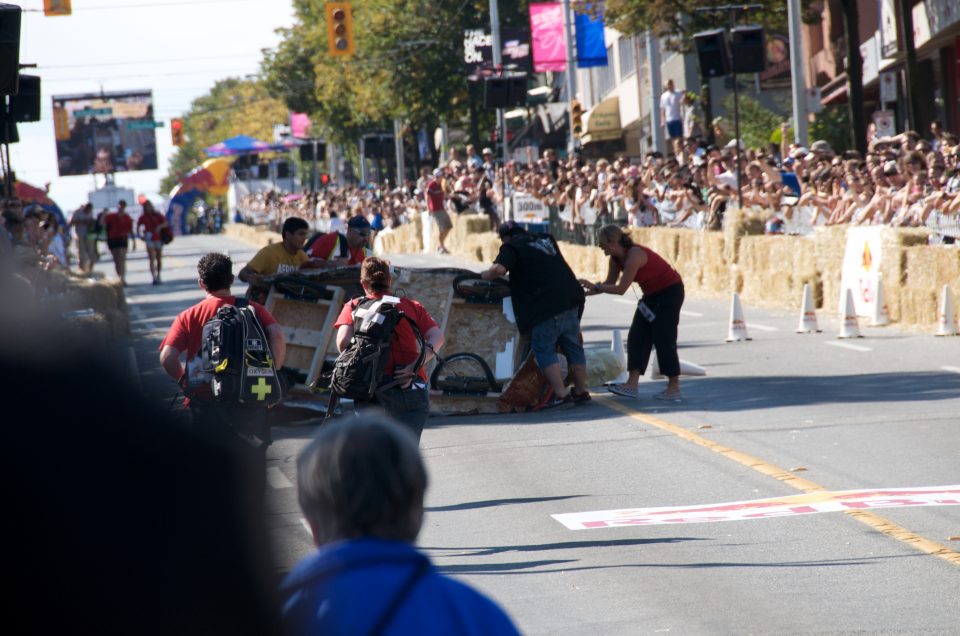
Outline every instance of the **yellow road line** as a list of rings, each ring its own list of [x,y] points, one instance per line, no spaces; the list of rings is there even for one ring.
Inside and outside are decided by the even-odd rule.
[[[668,432],[695,444],[705,447],[755,471],[781,481],[798,490],[807,493],[814,493],[828,490],[823,486],[797,476],[773,464],[707,439],[684,428],[648,414],[637,412],[613,400],[596,400],[611,409],[622,413],[633,419]],[[960,567],[960,553],[936,542],[914,533],[872,512],[859,510],[843,513],[881,533],[904,543],[917,550],[945,560]]]

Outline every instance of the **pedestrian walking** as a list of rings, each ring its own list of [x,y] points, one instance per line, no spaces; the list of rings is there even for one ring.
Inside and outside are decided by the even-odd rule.
[[[444,174],[443,170],[438,168],[433,173],[433,177],[426,183],[425,196],[427,209],[438,229],[438,253],[450,254],[445,245],[445,240],[452,229],[452,223],[445,206],[445,195],[442,180]]]
[[[135,251],[136,247],[136,238],[134,233],[133,220],[126,212],[127,201],[120,199],[118,203],[117,211],[106,214],[103,220],[103,224],[106,234],[108,247],[113,258],[116,272],[123,286],[127,286],[126,277],[126,261],[128,248]]]
[[[150,271],[153,279],[153,285],[159,285],[161,281],[163,238],[163,230],[169,227],[165,216],[156,210],[150,201],[146,200],[143,204],[143,211],[137,222],[137,230],[143,240],[148,255]]]
[[[433,318],[419,302],[407,297],[392,297],[392,279],[389,263],[377,257],[365,259],[361,268],[361,284],[366,296],[351,300],[343,308],[335,324],[338,329],[336,339],[338,350],[342,352],[348,348],[354,335],[358,308],[365,299],[384,300],[395,303],[398,310],[415,323],[422,337],[425,349],[421,351],[419,341],[411,325],[405,319],[398,322],[391,337],[389,356],[384,367],[384,374],[377,384],[381,387],[369,402],[355,402],[359,410],[379,408],[411,430],[418,441],[429,413],[428,383],[424,368],[431,358],[436,356],[444,342],[443,333]]]
[[[236,297],[230,292],[234,279],[230,257],[217,251],[205,255],[198,261],[199,287],[206,294],[204,299],[178,315],[160,346],[160,363],[166,373],[188,392],[183,405],[189,409],[193,428],[199,433],[213,437],[239,450],[246,459],[250,477],[256,490],[264,478],[266,450],[271,441],[266,405],[220,401],[214,399],[203,370],[201,351],[204,325],[225,305],[236,305]],[[285,357],[285,341],[281,327],[267,309],[252,300],[250,304],[265,333],[275,369],[282,368]],[[181,363],[181,356],[185,357],[186,364]]]
[[[93,270],[95,243],[96,238],[93,231],[93,227],[95,220],[93,214],[93,207],[91,203],[86,203],[74,212],[67,227],[73,227],[77,241],[78,260],[79,268],[82,273],[88,273]]]
[[[500,226],[498,232],[502,242],[499,253],[492,266],[481,275],[485,280],[492,280],[510,274],[509,284],[518,330],[522,333],[530,333],[532,351],[553,392],[553,401],[546,406],[587,402],[590,398],[586,385],[586,360],[581,340],[580,319],[585,301],[583,289],[563,257],[556,241],[550,234],[532,233],[513,221],[508,221]],[[574,387],[568,390],[563,376],[557,353],[557,347],[563,352],[574,380]]]
[[[628,335],[627,348],[627,362],[628,378],[626,383],[610,386],[608,390],[618,395],[636,398],[638,381],[645,372],[652,349],[656,348],[658,364],[661,372],[668,377],[667,389],[653,397],[670,401],[679,401],[681,397],[679,382],[680,366],[677,351],[677,341],[679,317],[684,298],[684,287],[680,274],[652,249],[636,244],[619,226],[607,225],[600,230],[599,245],[609,259],[607,278],[601,284],[579,279],[588,295],[605,293],[621,295],[636,282],[644,293],[638,303]]]
[[[334,422],[323,427],[297,460],[299,502],[318,550],[299,563],[281,584],[282,622],[288,636],[373,634],[486,635],[511,636],[519,633],[506,613],[493,601],[462,583],[443,575],[414,544],[422,526],[427,474],[414,437],[403,427],[384,418],[366,417],[355,420]]]

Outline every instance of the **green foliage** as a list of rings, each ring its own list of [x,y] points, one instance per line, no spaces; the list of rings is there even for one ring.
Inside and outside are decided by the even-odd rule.
[[[183,176],[207,159],[203,149],[225,139],[242,134],[268,141],[272,139],[272,125],[286,122],[288,118],[287,108],[282,102],[271,96],[262,82],[229,78],[217,82],[209,93],[194,100],[189,110],[183,118],[186,141],[184,145],[178,148],[170,161],[168,173],[160,182],[161,192],[169,192]]]
[[[778,137],[780,133],[780,124],[783,120],[782,116],[764,107],[761,103],[747,95],[740,94],[739,102],[740,136],[746,148],[764,148]],[[729,94],[723,99],[722,105],[727,114],[726,119],[728,124],[725,129],[731,139],[735,136],[734,129],[734,102],[733,95]]]
[[[440,121],[457,122],[467,115],[470,102],[463,60],[463,30],[471,28],[489,28],[488,2],[479,0],[354,0],[352,6],[356,54],[349,57],[331,57],[328,53],[326,22],[323,3],[299,0],[295,3],[296,21],[292,28],[279,31],[283,39],[277,49],[266,53],[262,71],[267,87],[293,110],[309,113],[320,131],[331,141],[344,143],[354,141],[367,131],[390,128],[392,119],[401,118],[414,129],[435,127]],[[506,25],[527,23],[528,0],[521,0],[508,7],[501,3],[501,24]]]
[[[811,143],[816,140],[824,140],[828,142],[835,152],[840,153],[851,148],[850,132],[851,128],[848,109],[846,104],[832,104],[824,108],[820,113],[816,114],[810,129],[810,135]]]

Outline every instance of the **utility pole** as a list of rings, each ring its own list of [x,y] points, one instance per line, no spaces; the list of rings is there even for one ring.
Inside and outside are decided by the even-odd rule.
[[[397,174],[397,188],[402,187],[405,177],[405,162],[402,133],[402,125],[399,119],[394,119],[393,124],[394,128],[395,154]]]
[[[489,0],[489,8],[491,23],[493,63],[498,76],[502,76],[502,49],[499,18],[498,11],[498,0]],[[497,123],[498,137],[501,143],[501,157],[502,165],[506,165],[508,154],[507,140],[504,113],[503,108],[497,108]]]
[[[576,139],[574,135],[574,117],[572,103],[576,96],[576,64],[573,47],[573,17],[571,9],[570,0],[563,0],[563,19],[566,59],[566,68],[565,75],[567,96],[568,118],[569,131],[567,147],[568,157],[572,157],[576,151]]]
[[[661,121],[658,95],[661,89],[661,68],[659,44],[652,31],[646,31],[646,42],[651,90],[651,123],[653,144],[656,151],[665,152],[665,146],[663,125]]]
[[[913,38],[914,27],[913,23],[912,4],[909,0],[896,0],[896,12],[899,17],[897,21],[898,25],[898,37],[903,47],[905,60],[904,71],[904,85],[907,98],[908,112],[906,129],[915,131],[919,133],[919,92],[914,89],[914,82],[917,76],[917,62],[916,49]]]
[[[733,82],[735,129],[735,137],[734,141],[735,149],[737,192],[738,207],[742,209],[742,191],[741,146],[739,119],[739,96],[737,74],[736,70],[738,57],[736,47],[731,47],[731,61],[730,76]],[[726,13],[729,19],[729,30],[736,28],[737,17],[739,13],[744,13],[763,9],[762,5],[754,4],[750,5],[725,5],[709,8],[695,9],[699,13]]]
[[[806,98],[803,47],[800,22],[800,0],[788,0],[789,39],[790,43],[792,95],[793,99],[793,117],[794,143],[800,146],[808,146],[809,126]]]

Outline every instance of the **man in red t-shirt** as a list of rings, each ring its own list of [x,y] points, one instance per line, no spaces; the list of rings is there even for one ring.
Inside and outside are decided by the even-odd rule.
[[[107,237],[107,243],[113,257],[116,272],[120,279],[123,286],[127,285],[125,278],[126,268],[126,257],[128,246],[128,238],[132,240],[130,249],[135,250],[136,244],[132,219],[125,211],[127,204],[125,200],[119,200],[117,211],[105,215],[103,222]]]
[[[449,254],[444,242],[452,227],[452,223],[448,213],[445,208],[445,194],[441,180],[444,174],[442,169],[436,169],[433,174],[433,178],[429,180],[425,187],[425,197],[428,211],[436,224],[439,232],[437,251],[442,254]]]
[[[348,220],[346,236],[336,231],[319,236],[306,249],[307,255],[313,259],[312,264],[323,269],[345,266],[359,265],[368,257],[373,255],[368,245],[371,229],[370,224],[364,216],[353,216]]]
[[[183,386],[190,386],[189,377],[198,380],[202,376],[200,354],[203,326],[223,305],[236,304],[230,289],[234,280],[231,257],[215,251],[202,257],[198,263],[199,285],[206,295],[204,299],[178,315],[160,346],[160,363],[167,375]],[[190,410],[194,424],[215,434],[234,431],[239,433],[252,432],[260,441],[264,452],[270,440],[266,408],[214,401],[209,393],[199,390],[183,402]],[[278,371],[283,366],[285,355],[285,340],[282,329],[270,312],[260,304],[250,301],[251,305],[267,336],[275,367]],[[184,353],[186,358],[186,370],[182,365],[180,359]]]

